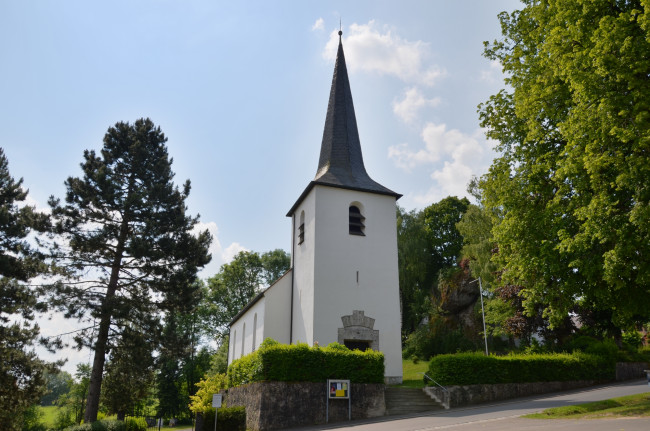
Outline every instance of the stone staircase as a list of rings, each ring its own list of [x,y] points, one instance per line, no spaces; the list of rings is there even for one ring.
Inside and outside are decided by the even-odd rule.
[[[420,388],[385,387],[386,415],[404,415],[444,409],[443,407],[435,401]]]

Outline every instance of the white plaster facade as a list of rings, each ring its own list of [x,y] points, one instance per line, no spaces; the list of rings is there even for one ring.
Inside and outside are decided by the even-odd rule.
[[[297,235],[294,231],[294,290],[293,341],[302,341],[312,345],[316,342],[323,346],[338,341],[338,330],[343,327],[342,317],[353,314],[353,310],[361,310],[369,317],[375,319],[374,329],[379,330],[379,350],[385,354],[385,375],[393,380],[401,380],[402,372],[397,248],[395,197],[332,187],[316,185],[297,208],[294,217],[305,211],[305,234],[303,244],[298,244]],[[351,235],[349,231],[349,206],[355,204],[365,218],[365,236]]]
[[[291,291],[291,269],[272,285],[255,297],[230,325],[229,351],[228,358],[229,363],[256,350],[265,338],[272,338],[280,343],[289,344]]]

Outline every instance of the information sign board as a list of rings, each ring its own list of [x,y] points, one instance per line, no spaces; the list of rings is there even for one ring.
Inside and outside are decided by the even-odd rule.
[[[330,399],[349,399],[350,395],[350,380],[328,380],[328,385],[329,389],[328,391]]]

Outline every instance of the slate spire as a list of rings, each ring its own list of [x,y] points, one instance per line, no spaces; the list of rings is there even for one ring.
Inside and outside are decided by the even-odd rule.
[[[373,181],[367,173],[364,165],[352,96],[341,39],[342,32],[339,31],[339,42],[336,62],[333,77],[321,148],[319,163],[314,183],[391,195],[398,197],[402,196]]]
[[[367,173],[364,166],[356,120],[341,38],[342,31],[339,31],[339,43],[325,124],[318,168],[315,178],[309,184],[286,215],[291,216],[301,202],[315,185],[321,185],[388,195],[399,199],[402,195],[392,191],[371,179]]]

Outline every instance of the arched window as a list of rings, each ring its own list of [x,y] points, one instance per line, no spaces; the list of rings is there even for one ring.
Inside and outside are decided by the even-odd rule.
[[[236,360],[235,359],[236,346],[237,338],[237,333],[235,329],[232,345],[232,361]]]
[[[298,231],[298,243],[299,245],[303,243],[304,241],[304,224],[305,214],[303,210],[300,215],[300,221]]]
[[[243,358],[244,354],[245,336],[246,327],[246,323],[244,323],[243,325],[242,336],[241,351],[241,355]]]
[[[365,218],[361,213],[360,209],[355,205],[350,205],[349,210],[349,234],[354,235],[365,236],[364,232],[365,228],[364,222]]]
[[[257,313],[255,313],[254,316],[254,321],[252,343],[252,351],[255,351],[256,343],[256,337],[257,319]]]

